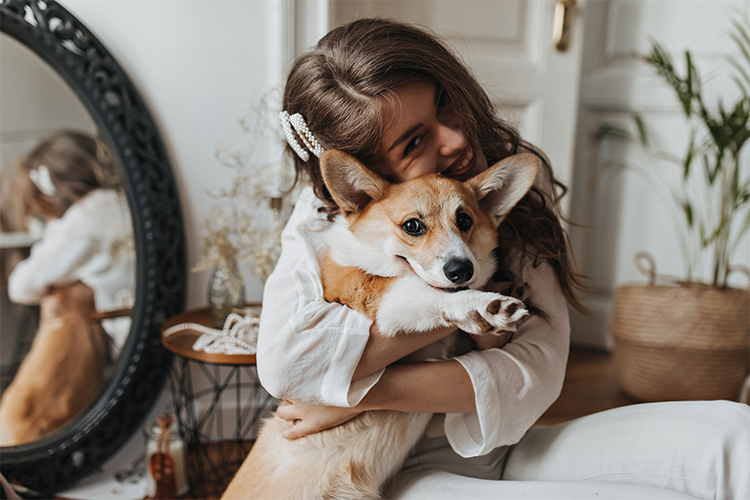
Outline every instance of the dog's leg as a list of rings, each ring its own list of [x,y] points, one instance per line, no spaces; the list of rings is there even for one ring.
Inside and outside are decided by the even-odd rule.
[[[406,276],[392,282],[380,302],[376,318],[379,329],[384,335],[393,336],[400,332],[422,332],[441,327],[454,326],[468,333],[477,334],[515,331],[517,322],[529,314],[522,302],[514,298],[491,292],[468,290],[449,292],[434,289],[415,276]]]

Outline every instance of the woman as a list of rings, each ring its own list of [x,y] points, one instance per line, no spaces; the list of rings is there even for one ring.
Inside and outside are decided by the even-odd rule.
[[[531,426],[560,394],[567,357],[570,331],[567,304],[581,308],[574,291],[581,283],[571,266],[566,238],[560,222],[558,202],[563,189],[543,155],[521,139],[511,126],[499,120],[490,100],[468,69],[433,35],[411,26],[385,20],[363,19],[335,29],[294,63],[287,81],[283,103],[286,116],[300,115],[303,122],[285,126],[299,177],[309,181],[284,232],[280,261],[266,285],[258,348],[258,368],[262,383],[271,394],[290,401],[278,408],[278,415],[291,423],[284,436],[292,440],[342,423],[363,411],[380,409],[437,414],[409,458],[388,497],[419,498],[507,497],[517,494],[551,498],[583,498],[597,495],[676,498],[681,493],[708,498],[744,498],[750,496],[750,480],[745,472],[750,459],[750,411],[746,406],[720,402],[637,405],[546,428]],[[500,227],[501,268],[495,287],[522,297],[533,313],[511,338],[473,336],[478,349],[444,362],[394,364],[399,359],[449,334],[448,329],[389,338],[381,336],[376,323],[345,307],[323,301],[319,269],[325,247],[318,236],[338,210],[322,180],[317,156],[323,148],[345,151],[388,180],[398,183],[433,171],[465,181],[506,156],[531,151],[544,161],[534,189],[517,205]]]

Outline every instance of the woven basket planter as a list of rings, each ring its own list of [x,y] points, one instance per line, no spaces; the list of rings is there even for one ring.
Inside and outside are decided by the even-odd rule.
[[[744,380],[750,372],[750,293],[743,289],[720,289],[700,284],[675,286],[635,285],[620,287],[615,297],[612,327],[615,345],[613,355],[616,378],[623,391],[639,400],[648,401],[720,399],[736,399]]]

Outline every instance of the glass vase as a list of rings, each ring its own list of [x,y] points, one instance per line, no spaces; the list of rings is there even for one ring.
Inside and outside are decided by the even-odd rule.
[[[243,309],[246,303],[245,294],[244,281],[238,265],[236,258],[222,260],[219,264],[215,265],[210,276],[208,284],[208,306],[213,319],[214,327],[218,328],[222,328],[226,319],[233,309]]]

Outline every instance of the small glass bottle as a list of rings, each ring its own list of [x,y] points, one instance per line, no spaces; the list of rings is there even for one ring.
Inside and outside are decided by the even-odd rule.
[[[174,462],[175,472],[175,480],[176,492],[178,496],[182,496],[188,493],[189,489],[189,485],[187,471],[187,450],[184,442],[180,435],[176,420],[172,420],[169,430],[169,453]],[[161,429],[157,419],[145,427],[143,431],[146,441],[146,461],[147,497],[153,497],[156,491],[156,483],[151,474],[150,464],[151,456],[158,451],[159,436]]]

